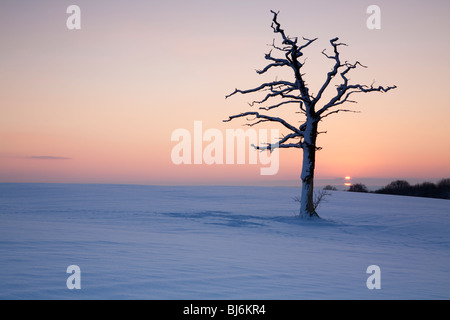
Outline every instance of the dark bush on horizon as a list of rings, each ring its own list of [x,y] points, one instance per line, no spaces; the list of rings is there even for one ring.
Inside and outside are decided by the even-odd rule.
[[[337,188],[333,186],[329,185],[325,185],[327,186],[323,187],[323,190],[336,191],[337,191]]]
[[[403,180],[395,180],[390,183],[384,187],[380,189],[375,191],[377,193],[387,194],[400,195],[411,195],[412,193],[412,187],[407,181]]]
[[[439,181],[437,185],[439,189],[440,188],[445,188],[450,189],[450,178],[445,178],[447,179],[443,179]]]
[[[450,178],[446,178],[441,180],[440,180],[437,185],[437,186],[441,193],[443,199],[450,199]]]
[[[369,192],[367,187],[363,184],[362,183],[358,183],[350,186],[348,191],[351,192],[358,192],[367,193]]]
[[[436,184],[429,182],[425,182],[421,183],[411,186],[407,181],[401,180],[397,180],[392,182],[384,187],[380,189],[375,191],[375,193],[385,194],[400,195],[422,197],[436,198],[445,199],[450,199],[450,179],[442,179]]]

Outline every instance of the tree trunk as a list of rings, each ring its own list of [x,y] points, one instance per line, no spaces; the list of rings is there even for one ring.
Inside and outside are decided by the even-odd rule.
[[[318,125],[317,121],[310,121],[307,125],[304,134],[303,160],[301,177],[302,183],[301,203],[300,210],[300,217],[310,219],[315,217],[319,217],[314,208],[314,176],[315,162],[316,142]]]

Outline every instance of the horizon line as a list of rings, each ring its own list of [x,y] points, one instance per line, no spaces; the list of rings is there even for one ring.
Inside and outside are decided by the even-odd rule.
[[[151,186],[172,187],[190,186],[194,187],[199,186],[248,187],[297,187],[301,188],[301,179],[296,180],[258,181],[260,182],[250,181],[241,183],[233,182],[221,182],[217,183],[205,182],[169,182],[165,183],[123,182],[62,182],[16,181],[0,181],[0,184],[56,184],[79,185],[117,185],[140,186]],[[377,178],[368,177],[364,178],[356,178],[352,184],[362,183],[369,187],[382,187],[391,182],[399,180],[404,180],[413,183],[432,182],[434,183],[447,178]],[[344,177],[337,177],[333,178],[321,178],[315,179],[315,186],[320,187],[328,185],[345,188],[349,186],[344,185]]]

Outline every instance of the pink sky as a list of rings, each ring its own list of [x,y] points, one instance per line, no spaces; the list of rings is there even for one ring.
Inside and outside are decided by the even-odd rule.
[[[450,26],[448,1],[378,1],[381,11],[381,30],[368,30],[366,8],[373,3],[365,1],[243,1],[128,1],[41,1],[37,2],[5,1],[0,2],[0,40],[2,44],[0,67],[0,182],[51,182],[167,184],[267,184],[298,180],[301,167],[301,150],[281,150],[280,170],[276,176],[261,176],[258,165],[173,165],[170,153],[176,142],[171,141],[171,133],[180,127],[192,131],[194,121],[202,121],[204,129],[214,128],[220,130],[241,128],[245,121],[222,123],[229,115],[249,110],[248,103],[256,96],[238,96],[225,100],[225,96],[237,87],[245,89],[282,75],[276,71],[265,77],[258,76],[254,71],[265,66],[264,56],[273,38],[270,9],[280,11],[279,20],[290,36],[320,37],[307,51],[306,79],[314,92],[332,66],[320,52],[329,45],[329,39],[337,36],[349,46],[342,49],[343,60],[358,60],[369,67],[354,73],[350,80],[366,84],[397,85],[397,89],[385,94],[358,95],[358,104],[348,106],[362,113],[339,114],[322,122],[320,130],[328,132],[319,136],[318,143],[323,149],[317,154],[316,175],[317,179],[331,179],[339,177],[434,180],[450,176],[450,95],[448,75],[450,71],[448,34]],[[68,30],[66,7],[75,3],[81,7],[81,30]]]

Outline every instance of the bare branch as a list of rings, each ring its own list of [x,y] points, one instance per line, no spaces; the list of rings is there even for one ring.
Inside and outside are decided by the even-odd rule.
[[[379,92],[386,92],[397,87],[396,86],[382,87],[383,86],[375,87],[374,88],[373,83],[370,87],[366,85],[357,84],[351,85],[348,84],[349,80],[347,77],[349,71],[358,67],[368,68],[358,61],[352,64],[346,61],[343,65],[339,60],[339,53],[336,46],[344,44],[333,44],[338,38],[330,40],[334,48],[335,56],[324,55],[336,61],[333,70],[328,73],[327,79],[320,90],[318,96],[316,97],[315,104],[320,99],[322,94],[328,86],[332,79],[338,72],[339,69],[345,67],[345,68],[340,74],[343,81],[337,88],[337,94],[316,113],[319,117],[327,110],[331,108],[347,102],[355,103],[357,102],[348,98],[355,93],[365,93],[378,91]]]
[[[287,135],[286,135],[277,142],[278,144],[282,144],[286,142],[291,139],[301,138],[301,135],[300,135],[296,133],[291,133]]]
[[[299,103],[301,106],[303,103],[301,102],[303,101],[289,100],[288,101],[284,101],[279,103],[278,104],[267,107],[260,107],[259,109],[268,111],[269,110],[279,107],[282,105],[288,104],[291,103]],[[300,107],[301,109],[302,107],[300,106]]]
[[[316,210],[319,206],[322,201],[325,202],[325,197],[329,196],[332,194],[326,190],[322,189],[323,190],[316,191],[314,192],[313,205],[314,210]],[[294,197],[293,200],[301,203],[301,197]]]
[[[285,143],[289,140],[292,139],[301,138],[301,136],[296,133],[292,133],[285,136],[275,143],[266,143],[265,146],[257,145],[252,144],[251,146],[258,150],[262,151],[267,150],[271,151],[271,152],[277,148],[303,148],[303,145],[301,139],[299,142],[295,143]]]
[[[275,39],[273,39],[273,41],[271,45],[269,45],[276,49],[280,51],[290,51],[290,47],[288,46],[286,46],[282,48],[275,45]]]
[[[302,50],[307,47],[312,43],[318,39],[311,39],[303,38],[307,43],[299,47],[297,45],[297,38],[290,39],[292,38],[287,37],[283,29],[281,29],[281,25],[277,22],[278,13],[271,10],[273,14],[272,27],[275,33],[279,33],[283,39],[282,43],[288,45],[289,50],[285,50],[285,56],[289,66],[294,70],[299,90],[304,101],[309,105],[310,101],[310,97],[308,91],[308,89],[304,82],[300,69],[302,65],[297,59],[303,55]]]
[[[245,90],[241,90],[236,88],[231,94],[225,96],[227,97],[224,98],[230,98],[228,97],[232,96],[237,93],[246,94],[255,92],[267,89],[271,90],[275,87],[280,86],[285,86],[292,87],[292,90],[296,89],[295,88],[295,84],[287,81],[272,81],[274,82],[264,83],[256,88]]]
[[[351,110],[345,109],[339,109],[332,111],[322,116],[321,115],[321,119],[322,119],[330,115],[335,114],[341,112],[345,112],[360,113],[360,111]]]
[[[256,100],[251,103],[250,102],[250,106],[254,106],[256,104],[261,104],[265,102],[270,98],[277,97],[275,96],[279,96],[283,97],[283,94],[288,93],[289,93],[295,89],[291,88],[287,87],[289,88],[287,88],[280,90],[275,90],[271,89],[271,93],[268,93],[264,98],[260,100]],[[297,102],[299,102],[298,100]]]
[[[265,150],[272,151],[276,149],[277,148],[303,148],[303,144],[299,142],[299,143],[280,144],[276,143],[272,144],[268,144],[265,146],[257,146],[253,144],[251,146],[256,149],[259,150],[263,151]]]
[[[288,64],[287,60],[286,62],[278,62],[267,65],[267,66],[260,70],[256,70],[256,71],[258,74],[262,74],[268,71],[270,68],[275,67],[279,67],[288,65]]]
[[[236,118],[244,117],[252,115],[259,119],[265,119],[266,121],[270,121],[277,122],[281,124],[293,132],[297,133],[299,136],[303,136],[303,134],[300,130],[288,123],[284,120],[280,118],[259,114],[259,112],[244,112],[246,113],[236,114],[238,115],[229,116],[229,119],[225,120],[222,121],[224,122],[228,122]],[[258,122],[259,123],[262,121]]]
[[[273,62],[262,69],[255,71],[259,74],[262,74],[268,71],[270,68],[275,67],[284,66],[289,65],[289,61],[286,59],[280,59],[272,57],[271,52],[273,51],[271,50],[270,52],[265,55],[265,59],[268,60],[273,61]],[[279,50],[285,50],[275,46],[274,47]]]
[[[325,53],[326,48],[322,52],[322,54],[326,56],[329,59],[335,60],[335,63],[332,70],[328,72],[327,77],[325,81],[314,100],[314,104],[315,104],[321,99],[322,95],[338,72],[339,68],[343,66],[341,63],[339,56],[338,46],[345,45],[347,44],[342,43],[335,43],[340,39],[338,37],[331,39],[330,42],[333,48],[334,55],[331,56]]]
[[[296,56],[297,58],[302,56],[303,55],[302,50],[307,47],[312,43],[318,39],[319,38],[310,39],[306,39],[308,38],[303,37],[303,40],[307,41],[306,44],[305,44],[301,46],[297,49],[297,54]]]
[[[317,112],[317,115],[320,116],[327,110],[335,106],[342,104],[346,102],[356,102],[348,99],[352,94],[359,93],[381,92],[383,93],[393,89],[397,88],[397,86],[391,86],[385,87],[381,86],[375,87],[372,84],[369,88],[367,85],[354,84],[356,85],[346,85],[342,84],[337,88],[338,94],[333,98],[324,106]]]
[[[245,126],[252,127],[259,124],[264,122],[268,122],[270,120],[264,119],[260,119],[262,120],[259,120],[253,123],[250,123],[244,124]],[[226,122],[225,120],[224,122]]]
[[[297,38],[293,38],[295,39],[293,40],[286,36],[284,31],[281,27],[277,20],[278,14],[280,12],[275,12],[271,10],[274,16],[272,21],[272,25],[271,26],[275,33],[280,33],[283,39],[283,42],[281,43],[286,44],[292,46],[296,45],[297,41]]]

